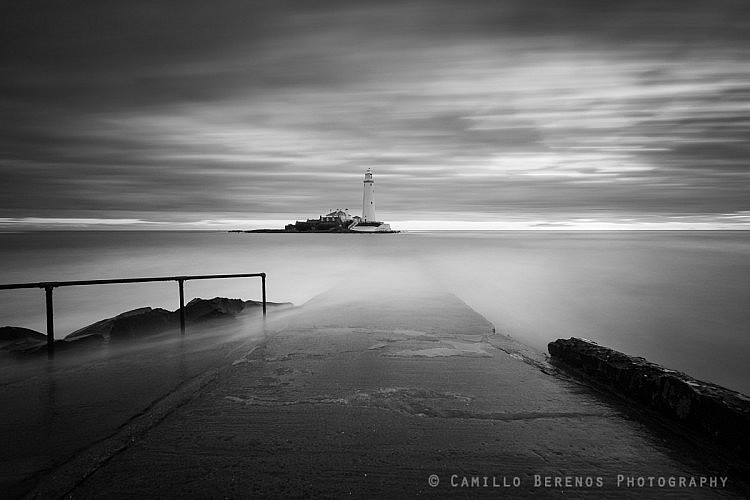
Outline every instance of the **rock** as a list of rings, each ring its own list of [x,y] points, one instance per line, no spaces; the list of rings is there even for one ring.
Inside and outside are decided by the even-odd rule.
[[[31,339],[42,340],[46,340],[46,335],[37,331],[22,327],[6,326],[4,327],[0,327],[0,342],[9,341],[13,341]]]
[[[18,358],[24,358],[30,356],[47,353],[47,336],[33,330],[17,327],[4,327],[0,329],[0,337],[4,339],[15,337],[16,341],[3,342],[1,349],[7,351],[10,356]],[[73,340],[55,340],[54,345],[55,353],[68,351],[72,349],[88,348],[99,347],[103,342],[105,338],[101,335],[92,334]]]
[[[61,340],[55,341],[54,348],[56,353],[63,352],[74,349],[76,350],[87,349],[93,349],[101,347],[105,340],[104,336],[99,334],[93,334],[84,337],[72,340]]]
[[[280,303],[272,302],[267,302],[267,309],[274,308],[278,310],[290,308],[294,307],[294,304],[289,302]],[[246,300],[248,301],[244,301],[244,306],[246,310],[256,309],[261,310],[262,308],[262,301]]]
[[[178,325],[175,315],[169,311],[161,308],[141,308],[143,309],[128,312],[115,317],[109,336],[110,342],[139,338],[156,335]]]
[[[92,335],[101,335],[108,339],[116,319],[138,315],[151,310],[149,307],[144,307],[122,313],[114,317],[104,319],[75,331],[65,337],[66,340],[89,336]]]
[[[115,317],[104,319],[80,329],[66,336],[66,340],[79,339],[94,335],[109,340],[120,340],[153,335],[161,333],[171,328],[179,328],[179,309],[172,312],[159,308],[144,307],[122,313]],[[216,297],[211,299],[194,298],[185,307],[186,319],[188,323],[227,318],[233,318],[239,314],[254,309],[262,308],[262,302]],[[268,302],[267,307],[292,307],[291,303],[274,303]]]
[[[90,336],[99,336],[105,339],[113,340],[114,339],[121,340],[125,338],[140,337],[159,333],[173,326],[174,321],[169,311],[158,308],[143,307],[122,313],[114,317],[102,320],[87,326],[72,333],[65,337],[66,340],[78,339]]]
[[[216,297],[211,299],[205,299],[197,298],[190,301],[185,307],[185,313],[187,321],[203,321],[213,319],[233,317],[242,312],[245,307],[244,302],[239,299],[231,299],[220,297]],[[179,318],[179,310],[175,311]]]
[[[683,373],[668,369],[639,357],[632,357],[583,339],[571,338],[557,340],[548,344],[548,350],[553,359],[596,381],[617,393],[645,405],[710,437],[745,457],[750,459],[750,397],[714,384],[697,380]]]
[[[95,336],[105,340],[114,341],[150,336],[165,332],[170,329],[179,327],[179,309],[172,312],[159,308],[144,307],[128,311],[111,318],[104,319],[73,332],[64,338],[68,341]],[[185,305],[186,319],[188,323],[227,318],[233,318],[241,313],[262,308],[262,302],[256,301],[245,301],[220,297],[209,299],[195,298]],[[267,307],[283,308],[292,307],[292,303],[274,303],[268,302]],[[46,336],[42,335],[42,339],[46,341]]]
[[[13,351],[18,351],[23,350],[40,345],[46,345],[46,335],[30,329],[19,327],[10,326],[0,327],[0,350]]]
[[[166,332],[171,329],[177,329],[179,325],[179,309],[172,312],[159,308],[144,307],[122,313],[114,317],[101,320],[71,333],[62,340],[55,340],[55,353],[86,348],[95,348],[108,341],[114,342],[151,336]],[[262,302],[217,297],[210,299],[193,298],[185,307],[187,322],[198,322],[224,318],[231,319],[241,313],[255,310],[259,312],[262,307]],[[46,352],[46,335],[36,331],[19,327],[7,326],[0,328],[0,351],[4,351],[13,356],[22,357]],[[267,307],[282,308],[293,307],[292,303],[275,303],[267,302]]]
[[[205,299],[197,298],[192,300],[185,306],[186,312],[186,320],[189,322],[209,320],[211,319],[232,318],[239,314],[262,309],[262,302],[253,300],[243,301],[239,299],[230,299],[222,297],[216,297],[211,299]],[[293,307],[292,303],[279,303],[267,302],[267,308],[284,308]],[[179,319],[179,309],[175,313]]]
[[[34,340],[46,341],[46,335],[37,331],[22,327],[8,326],[0,327],[0,343]]]

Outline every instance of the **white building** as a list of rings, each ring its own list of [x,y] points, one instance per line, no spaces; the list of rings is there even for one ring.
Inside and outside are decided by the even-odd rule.
[[[365,173],[363,195],[363,199],[362,222],[376,222],[377,220],[375,216],[374,201],[374,181],[372,177],[372,171],[369,167]]]
[[[353,219],[346,209],[337,209],[325,215],[320,216],[319,220],[322,222],[342,222],[352,221]]]
[[[353,231],[366,232],[372,232],[391,231],[390,225],[377,221],[375,214],[374,197],[374,183],[372,170],[369,168],[365,171],[363,191],[363,206],[361,219],[357,221],[355,216],[355,222],[348,228]]]

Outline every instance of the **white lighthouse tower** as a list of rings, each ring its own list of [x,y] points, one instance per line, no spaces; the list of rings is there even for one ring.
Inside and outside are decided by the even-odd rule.
[[[369,167],[366,171],[364,179],[363,198],[362,221],[363,223],[376,222],[374,206],[374,181],[372,178],[372,171]]]
[[[358,232],[399,232],[391,230],[390,225],[376,220],[374,205],[374,183],[372,171],[369,167],[365,173],[364,179],[363,196],[363,203],[362,218],[355,217],[353,223],[347,228],[351,231]]]

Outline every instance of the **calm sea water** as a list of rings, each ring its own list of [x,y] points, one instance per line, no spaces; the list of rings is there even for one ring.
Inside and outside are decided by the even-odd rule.
[[[0,234],[0,283],[215,273],[267,272],[269,300],[302,303],[342,281],[356,280],[360,269],[377,269],[382,275],[381,287],[390,287],[405,279],[423,279],[435,286],[447,288],[495,324],[496,329],[542,351],[555,338],[579,336],[743,392],[750,394],[750,232],[464,232],[404,233],[392,235],[244,234],[217,232],[36,232]],[[55,291],[56,330],[59,337],[92,322],[140,306],[178,307],[176,283],[64,288]],[[0,325],[17,325],[44,331],[44,296],[40,290],[0,291]],[[187,283],[187,298],[221,296],[260,299],[260,283],[256,278]]]

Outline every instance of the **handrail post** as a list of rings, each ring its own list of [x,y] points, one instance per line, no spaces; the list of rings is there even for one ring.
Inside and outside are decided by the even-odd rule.
[[[179,289],[179,299],[180,305],[179,309],[180,313],[180,329],[181,335],[185,336],[185,318],[184,295],[184,279],[178,279]]]
[[[262,306],[263,316],[265,319],[267,311],[266,298],[266,274],[262,272],[261,276],[262,280]]]
[[[184,299],[184,282],[190,280],[204,280],[208,279],[262,277],[262,308],[264,320],[267,314],[266,273],[238,273],[238,274],[170,276],[139,278],[113,279],[41,282],[4,284],[0,284],[0,290],[7,290],[28,288],[45,289],[47,330],[47,348],[49,357],[52,358],[54,354],[54,323],[53,292],[54,288],[72,286],[130,283],[161,282],[177,281],[179,286],[180,318],[180,326],[181,334],[185,336],[186,324],[186,313]]]
[[[46,312],[47,334],[47,354],[50,359],[54,357],[54,322],[53,299],[53,286],[49,285],[44,286],[45,292]]]

